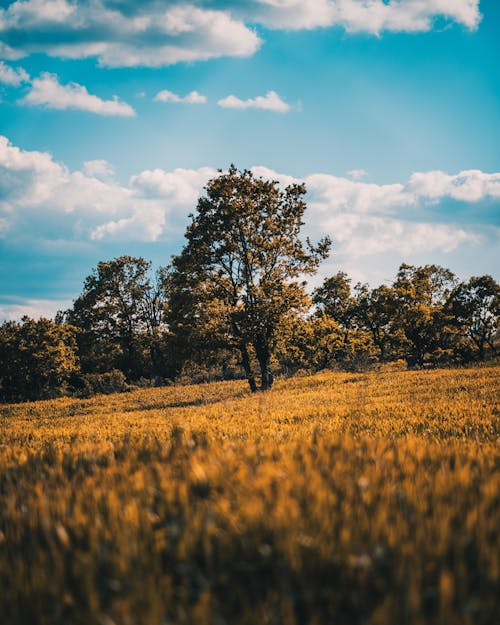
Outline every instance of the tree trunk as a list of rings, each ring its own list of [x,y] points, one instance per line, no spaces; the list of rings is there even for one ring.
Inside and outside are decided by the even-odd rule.
[[[251,367],[250,358],[248,352],[247,346],[243,343],[240,347],[240,351],[242,356],[242,362],[249,385],[252,392],[257,392],[257,386],[253,372]]]
[[[261,383],[260,390],[264,391],[269,390],[272,386],[274,380],[273,375],[270,368],[270,353],[268,348],[266,344],[266,346],[256,346],[256,355],[259,363],[261,375]]]

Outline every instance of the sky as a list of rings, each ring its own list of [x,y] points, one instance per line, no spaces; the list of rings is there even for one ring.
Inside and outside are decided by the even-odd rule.
[[[486,274],[500,278],[500,2],[496,0],[141,0],[0,0],[0,320],[50,315],[71,305],[82,289],[84,279],[98,262],[126,254],[145,257],[157,268],[182,249],[185,228],[207,181],[232,163],[284,184],[303,180],[308,190],[304,234],[317,238],[327,234],[333,238],[333,251],[310,286],[342,269],[357,282],[390,283],[402,261],[417,265],[434,263],[450,268],[460,279]]]

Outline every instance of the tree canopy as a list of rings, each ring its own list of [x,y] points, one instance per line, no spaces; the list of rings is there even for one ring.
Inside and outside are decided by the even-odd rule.
[[[216,177],[209,182],[186,231],[186,244],[180,255],[174,257],[172,282],[176,294],[178,319],[171,315],[171,323],[196,325],[202,314],[197,315],[196,310],[208,304],[217,305],[217,313],[220,323],[219,339],[240,351],[243,365],[252,391],[258,389],[252,365],[252,355],[258,360],[262,389],[270,388],[273,382],[270,367],[270,359],[276,343],[279,324],[290,310],[300,310],[307,306],[308,300],[303,283],[299,279],[302,275],[314,273],[322,259],[327,257],[331,241],[325,237],[315,246],[307,239],[304,243],[300,237],[306,205],[304,201],[305,185],[293,184],[281,189],[278,182],[255,177],[250,170],[239,171],[232,165],[228,172]]]
[[[58,324],[51,320],[43,318],[35,320],[25,316],[20,322],[10,321],[0,324],[0,399],[8,401],[45,398],[64,394],[71,378],[78,371],[79,365],[75,337],[76,329],[71,326]]]
[[[66,312],[66,319],[79,330],[77,336],[83,369],[88,372],[101,372],[116,368],[122,370],[129,378],[137,377],[144,368],[145,353],[153,359],[153,364],[158,365],[157,351],[158,329],[161,325],[164,305],[162,294],[163,272],[159,271],[157,283],[153,282],[150,275],[151,263],[142,258],[125,255],[109,261],[99,262],[97,266],[85,280],[82,294],[75,300],[71,309]]]

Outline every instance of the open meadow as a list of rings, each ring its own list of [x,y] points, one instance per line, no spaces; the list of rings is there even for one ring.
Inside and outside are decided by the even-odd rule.
[[[149,389],[82,400],[72,398],[0,407],[0,622],[4,625],[185,625],[348,625],[492,625],[500,622],[500,417],[498,407],[500,366],[454,370],[410,371],[391,370],[354,374],[332,372],[277,381],[272,391],[251,395],[245,381]]]

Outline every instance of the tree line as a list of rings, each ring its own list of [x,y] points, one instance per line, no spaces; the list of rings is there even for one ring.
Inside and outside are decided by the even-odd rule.
[[[305,185],[294,184],[282,189],[276,181],[267,181],[232,166],[228,172],[209,181],[186,230],[186,242],[180,254],[172,257],[171,263],[153,273],[150,261],[126,255],[99,263],[84,282],[82,293],[68,310],[59,312],[53,320],[23,318],[20,322],[8,321],[0,326],[0,400],[9,401],[44,398],[69,393],[83,395],[124,390],[131,385],[162,384],[171,381],[197,381],[246,377],[252,391],[270,389],[275,375],[337,367],[353,370],[384,362],[403,360],[411,367],[476,361],[497,356],[500,312],[500,287],[490,275],[459,281],[451,271],[436,265],[401,265],[392,284],[371,288],[366,284],[354,284],[343,271],[329,277],[309,295],[304,277],[314,274],[331,249],[328,236],[314,244],[300,237],[305,209]]]

